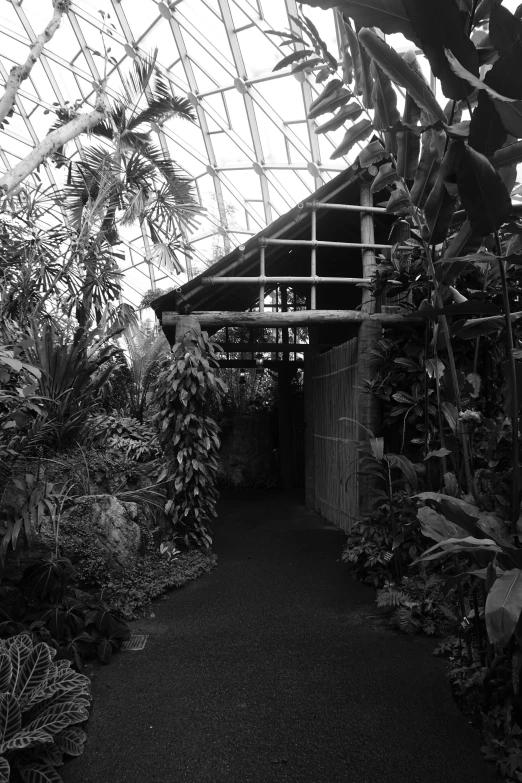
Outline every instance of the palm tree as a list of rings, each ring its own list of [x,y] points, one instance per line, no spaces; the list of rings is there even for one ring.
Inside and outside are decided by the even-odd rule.
[[[114,245],[119,242],[118,227],[139,224],[148,252],[147,258],[178,272],[184,271],[177,255],[184,250],[183,229],[194,226],[195,216],[201,212],[192,182],[175,162],[153,141],[152,130],[174,116],[194,123],[196,118],[193,108],[187,99],[173,96],[168,83],[156,66],[157,49],[150,57],[136,57],[127,78],[122,78],[123,94],[110,104],[106,118],[91,129],[90,134],[103,143],[84,147],[81,160],[71,162],[65,158],[63,148],[53,157],[58,166],[68,164],[69,170],[63,200],[73,227],[79,228],[88,213],[97,227],[102,240]],[[61,127],[74,116],[75,109],[60,109],[57,121],[51,130]],[[102,191],[102,210],[98,208]]]

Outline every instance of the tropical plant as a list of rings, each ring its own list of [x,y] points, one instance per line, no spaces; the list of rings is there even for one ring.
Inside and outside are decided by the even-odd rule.
[[[90,683],[88,678],[73,671],[68,661],[53,662],[55,652],[42,642],[34,645],[29,634],[21,634],[0,642],[0,780],[7,782],[17,777],[26,783],[33,781],[48,783],[62,780],[55,768],[63,764],[63,755],[77,756],[81,755],[86,738],[85,732],[77,725],[87,720],[90,697]]]
[[[122,77],[123,94],[111,101],[106,117],[90,130],[90,134],[103,143],[84,147],[81,160],[71,163],[65,158],[63,149],[58,149],[53,157],[56,165],[69,165],[68,183],[64,192],[63,202],[73,226],[79,228],[86,214],[90,214],[104,239],[111,244],[119,243],[118,227],[138,223],[142,231],[147,251],[148,260],[172,270],[183,271],[178,256],[184,252],[183,230],[192,224],[200,208],[196,200],[192,183],[172,159],[152,141],[152,130],[173,117],[195,121],[194,110],[187,98],[173,97],[169,84],[157,66],[156,51],[149,57],[135,56],[128,77]],[[51,131],[69,123],[77,114],[76,107],[57,110],[58,118]]]
[[[218,469],[219,427],[210,414],[219,410],[226,386],[216,373],[218,366],[216,346],[208,340],[206,333],[194,335],[188,332],[173,347],[171,356],[166,358],[155,386],[155,395],[161,410],[154,416],[158,431],[158,435],[167,461],[166,476],[169,482],[169,498],[164,509],[172,521],[174,537],[183,538],[187,544],[209,547],[212,541],[209,531],[209,523],[216,514],[215,507],[218,494],[216,486]]]
[[[282,33],[285,45],[295,46],[295,51],[282,62],[302,71],[321,63],[318,80],[330,79],[310,108],[309,119],[337,111],[336,115],[317,129],[319,133],[347,125],[345,136],[332,155],[333,159],[347,154],[357,142],[372,138],[357,160],[362,168],[373,173],[372,193],[382,193],[387,212],[398,217],[402,235],[390,257],[396,273],[421,261],[429,291],[415,313],[429,322],[424,363],[437,360],[442,353],[446,372],[445,386],[458,419],[463,408],[454,343],[473,339],[479,357],[479,340],[488,335],[501,335],[506,412],[513,423],[518,421],[519,401],[517,371],[518,311],[519,274],[517,206],[511,204],[510,194],[516,178],[516,164],[522,160],[522,126],[520,118],[522,47],[519,40],[522,21],[497,2],[465,3],[449,0],[420,3],[410,0],[396,4],[322,0],[309,0],[308,5],[335,9],[343,45],[342,79],[337,77],[337,61],[328,52],[313,23],[302,13],[292,19],[298,32]],[[401,55],[373,31],[378,27],[384,34],[401,33],[426,57],[449,103],[442,108],[424,76],[413,49]],[[514,531],[519,514],[518,426],[512,426],[511,524]],[[468,441],[459,428],[455,433],[462,455],[463,475],[456,478],[465,491],[474,492]],[[459,289],[458,277],[471,271],[482,278],[481,285],[465,297]],[[407,93],[401,115],[397,90]],[[411,262],[403,257],[409,241]],[[431,404],[426,393],[423,406]],[[488,34],[482,28],[489,19]],[[469,119],[461,119],[467,110]]]
[[[47,429],[44,437],[59,448],[75,440],[97,405],[97,395],[114,368],[109,361],[117,349],[109,342],[111,335],[105,334],[102,327],[87,331],[80,327],[76,330],[72,339],[55,328],[52,324],[46,323],[40,329],[34,323],[32,338],[25,347],[26,354],[35,367],[40,371],[39,390],[46,415]]]
[[[124,355],[129,371],[129,381],[126,388],[128,397],[128,410],[130,417],[142,422],[147,405],[151,402],[151,390],[160,368],[162,358],[170,349],[166,338],[162,332],[158,333],[154,330],[147,331],[134,324],[128,326],[123,333],[122,337],[125,347]]]

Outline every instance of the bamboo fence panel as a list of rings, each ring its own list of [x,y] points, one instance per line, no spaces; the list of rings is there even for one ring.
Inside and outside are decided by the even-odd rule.
[[[356,473],[357,467],[357,457],[356,440],[358,436],[357,425],[352,421],[341,420],[345,418],[357,421],[358,393],[358,339],[354,338],[346,343],[316,357],[312,360],[314,456],[315,466],[315,498],[316,510],[326,519],[348,532],[358,512],[358,489]]]

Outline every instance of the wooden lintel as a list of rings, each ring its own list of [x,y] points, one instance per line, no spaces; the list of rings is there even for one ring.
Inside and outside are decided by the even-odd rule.
[[[302,353],[311,349],[329,349],[335,346],[332,344],[322,344],[317,346],[313,346],[307,343],[242,343],[224,342],[215,337],[217,343],[218,343],[225,353],[281,353],[285,352],[290,353]]]
[[[226,368],[260,369],[256,362],[249,359],[227,359],[225,358],[218,361],[221,368]],[[305,363],[303,359],[297,359],[299,360],[285,362],[272,360],[264,360],[261,369],[278,369],[288,367],[296,368],[299,367],[304,367]]]
[[[358,323],[368,320],[381,322],[384,326],[401,323],[405,324],[424,320],[419,317],[407,317],[401,314],[378,313],[373,314],[352,310],[304,310],[291,312],[275,312],[207,311],[195,312],[191,313],[199,322],[202,328],[215,328],[239,326],[262,327],[278,327],[311,326],[329,323]],[[163,312],[161,316],[162,326],[167,327],[175,327],[182,316],[175,312]]]

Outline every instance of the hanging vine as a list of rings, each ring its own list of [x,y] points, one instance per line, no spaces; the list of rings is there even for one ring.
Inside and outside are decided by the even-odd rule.
[[[164,365],[156,383],[155,392],[160,409],[154,418],[159,431],[159,437],[167,463],[165,468],[169,491],[165,510],[172,524],[172,538],[184,540],[186,544],[207,548],[211,546],[210,524],[216,513],[215,508],[218,496],[216,485],[218,471],[219,427],[214,417],[228,388],[215,372],[218,366],[215,343],[210,342],[206,333],[187,332],[174,346]]]

